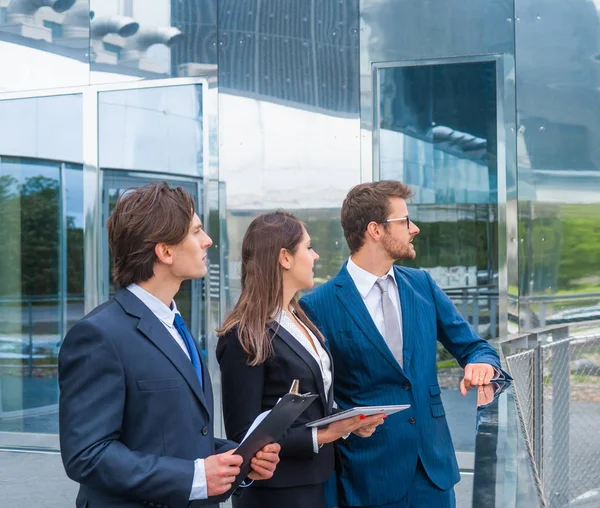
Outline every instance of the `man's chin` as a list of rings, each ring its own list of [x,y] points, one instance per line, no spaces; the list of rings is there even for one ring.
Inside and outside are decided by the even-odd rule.
[[[416,257],[416,252],[413,250],[399,254],[393,258],[396,261],[410,261],[415,259]]]

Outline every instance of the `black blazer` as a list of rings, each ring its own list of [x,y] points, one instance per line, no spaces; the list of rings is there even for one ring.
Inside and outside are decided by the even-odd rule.
[[[191,506],[217,506],[214,499],[188,503],[194,472],[194,460],[235,448],[236,443],[213,438],[213,396],[209,373],[203,364],[203,389],[190,361],[159,319],[130,291],[122,288],[110,301],[97,308],[72,327],[65,338],[59,354],[59,376],[60,392],[59,413],[61,453],[67,476],[81,484],[76,504],[80,508],[99,508],[114,504],[124,508],[145,508],[149,506],[180,508]]]
[[[259,366],[251,367],[247,365],[247,356],[240,344],[236,327],[220,337],[217,345],[216,354],[222,373],[222,396],[225,427],[228,438],[240,442],[257,415],[273,407],[282,396],[287,393],[294,379],[300,380],[300,393],[310,392],[319,396],[300,417],[280,442],[281,446],[280,461],[273,477],[269,480],[260,482],[260,487],[280,488],[323,483],[331,476],[334,466],[334,449],[331,443],[325,445],[315,454],[313,449],[312,429],[305,427],[305,423],[332,414],[333,390],[325,397],[323,379],[318,363],[304,347],[286,330],[275,323],[267,330],[273,339],[274,354]]]

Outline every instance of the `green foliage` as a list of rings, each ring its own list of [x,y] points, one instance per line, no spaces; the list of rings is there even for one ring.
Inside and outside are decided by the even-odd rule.
[[[29,295],[44,296],[57,295],[59,290],[60,216],[60,188],[58,180],[39,175],[28,178],[21,184],[11,175],[0,176],[0,205],[1,229],[5,255],[0,263],[0,295],[5,296]],[[75,227],[73,217],[67,217],[67,292],[79,294],[83,293],[83,229]]]
[[[600,224],[599,219],[585,218],[570,218],[562,220],[563,241],[560,255],[558,277],[558,289],[571,289],[576,287],[588,277],[600,277]]]
[[[532,213],[530,204],[520,205],[521,215],[519,222],[519,277],[521,294],[531,294],[530,285],[533,285],[533,294],[555,294],[561,292],[569,293],[584,290],[591,292],[600,291],[600,205],[558,205],[537,208],[534,212],[539,215],[529,218]]]

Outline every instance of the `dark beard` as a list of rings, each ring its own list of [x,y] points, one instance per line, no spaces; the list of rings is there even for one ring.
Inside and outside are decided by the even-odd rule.
[[[386,242],[384,246],[388,255],[396,261],[414,260],[416,256],[416,252],[408,246],[404,249],[400,250],[399,249],[395,249]]]

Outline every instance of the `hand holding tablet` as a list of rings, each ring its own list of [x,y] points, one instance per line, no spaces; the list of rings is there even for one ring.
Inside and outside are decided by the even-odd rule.
[[[391,415],[391,414],[408,409],[411,405],[389,405],[387,406],[373,406],[357,407],[338,412],[327,417],[310,422],[305,425],[308,427],[323,427],[337,421],[361,415],[369,416],[379,414]]]

